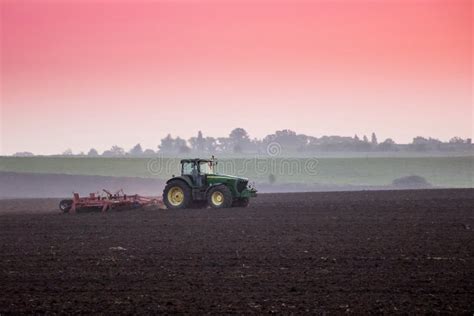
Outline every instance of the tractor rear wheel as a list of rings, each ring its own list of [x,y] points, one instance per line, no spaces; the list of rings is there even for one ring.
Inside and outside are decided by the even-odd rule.
[[[73,201],[69,199],[67,200],[61,200],[59,204],[59,208],[62,212],[67,213],[71,210],[73,202]]]
[[[232,206],[233,199],[232,194],[226,185],[219,185],[210,189],[207,196],[207,200],[209,205],[213,208],[227,208]]]
[[[165,205],[166,205],[168,209],[182,209],[187,208],[190,204],[192,199],[192,195],[190,187],[186,183],[182,181],[170,181],[166,186],[163,192],[163,201]]]

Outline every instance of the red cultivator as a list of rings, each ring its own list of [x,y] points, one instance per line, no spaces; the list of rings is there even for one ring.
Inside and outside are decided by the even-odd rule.
[[[113,194],[104,189],[105,197],[94,193],[90,193],[89,197],[80,197],[78,193],[74,193],[73,199],[62,200],[59,205],[60,210],[65,213],[70,212],[74,213],[79,210],[99,210],[103,212],[110,210],[129,209],[133,209],[151,206],[162,208],[163,204],[161,199],[144,197],[136,194],[134,195],[127,195],[121,190]]]

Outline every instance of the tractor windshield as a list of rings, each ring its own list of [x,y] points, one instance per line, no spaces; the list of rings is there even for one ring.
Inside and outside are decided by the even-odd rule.
[[[211,163],[209,162],[200,162],[200,173],[203,174],[213,174],[213,168]]]

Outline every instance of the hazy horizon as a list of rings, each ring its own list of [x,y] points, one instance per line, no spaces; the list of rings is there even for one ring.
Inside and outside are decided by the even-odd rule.
[[[0,156],[28,150],[38,155],[60,153],[68,148],[86,152],[92,147],[102,151],[115,144],[127,148],[139,143],[145,148],[155,148],[168,133],[187,139],[202,131],[205,136],[227,136],[234,127],[244,127],[251,137],[261,138],[282,128],[313,136],[332,135],[350,136],[376,133],[380,141],[390,137],[398,143],[409,143],[415,136],[433,137],[445,141],[454,136],[473,138],[472,80],[472,1],[382,2],[365,1],[343,2],[171,2],[66,2],[2,1],[1,6],[1,63]]]
[[[142,150],[151,149],[157,153],[160,153],[160,149],[161,141],[170,135],[174,141],[179,138],[185,141],[189,149],[189,153],[184,152],[180,153],[178,152],[174,153],[165,151],[165,155],[183,155],[195,153],[191,147],[190,138],[186,138],[169,133],[157,140],[156,144],[149,147],[143,146],[143,144],[135,142],[128,146],[123,146],[119,143],[112,143],[103,147],[91,146],[87,147],[83,150],[78,150],[73,147],[68,147],[61,151],[48,153],[40,152],[32,152],[28,150],[24,150],[9,154],[0,154],[0,157],[14,156],[14,154],[31,153],[37,156],[87,155],[88,151],[93,149],[97,150],[99,155],[115,146],[117,146],[125,150],[124,154],[128,154],[135,146],[140,145]],[[456,150],[435,150],[428,148],[422,151],[418,151],[412,148],[408,148],[399,152],[400,148],[393,150],[386,150],[378,149],[374,147],[364,150],[347,148],[343,150],[341,148],[332,150],[324,149],[315,150],[314,148],[305,152],[298,154],[298,152],[291,152],[297,156],[302,154],[303,156],[312,153],[327,154],[348,155],[355,154],[356,156],[361,154],[378,153],[387,156],[397,156],[397,154],[417,154],[433,155],[445,153],[446,155],[459,153],[459,148]],[[362,143],[364,138],[367,137],[367,142],[372,145],[372,133],[368,134],[342,135],[322,135],[316,136],[297,133],[298,136],[315,137],[321,139],[324,137],[348,137],[354,139],[356,135]],[[219,154],[231,157],[255,153],[259,149],[244,150],[241,152],[234,152],[226,150],[222,151],[208,151],[209,155],[214,154]],[[262,154],[266,155],[267,145],[271,146],[276,143],[280,145],[279,141],[272,140],[269,144],[264,142],[264,138],[258,138],[248,134],[250,142],[263,142],[261,145]],[[220,138],[228,138],[230,134],[224,135],[203,135],[203,139],[210,137],[216,140]],[[381,144],[387,139],[394,139],[390,137],[379,139],[375,132],[376,140],[376,146]],[[413,137],[408,143],[399,143],[395,142],[394,146],[408,146],[412,145]],[[441,140],[443,144],[449,145],[449,139]],[[430,135],[421,136],[428,140],[433,139]],[[264,136],[276,136],[272,133]],[[196,138],[197,134],[190,136]],[[469,139],[461,139],[466,142]],[[279,131],[285,130],[281,128]],[[72,151],[66,154],[63,153]]]

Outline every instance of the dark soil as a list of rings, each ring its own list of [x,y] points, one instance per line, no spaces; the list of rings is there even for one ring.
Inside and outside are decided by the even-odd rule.
[[[67,215],[56,210],[58,200],[0,200],[0,314],[19,313],[205,313],[358,313],[474,313],[474,189],[461,190],[434,190],[265,194],[253,200],[248,208],[235,208],[222,210],[200,209],[175,211],[161,210],[145,210]]]

